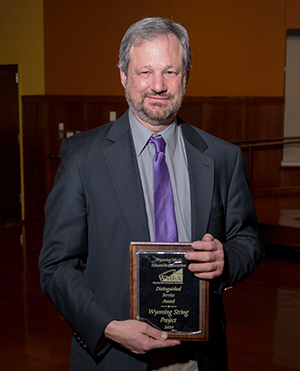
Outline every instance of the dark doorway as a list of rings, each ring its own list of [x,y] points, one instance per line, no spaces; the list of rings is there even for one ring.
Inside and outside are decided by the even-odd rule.
[[[18,65],[0,65],[0,217],[17,219],[21,219],[21,210],[20,195],[21,191],[20,176],[20,156],[19,133],[18,81]]]

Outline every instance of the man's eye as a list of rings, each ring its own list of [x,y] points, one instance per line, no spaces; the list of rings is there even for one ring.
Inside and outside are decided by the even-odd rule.
[[[171,76],[174,75],[174,76],[178,74],[174,71],[166,71],[166,74]]]

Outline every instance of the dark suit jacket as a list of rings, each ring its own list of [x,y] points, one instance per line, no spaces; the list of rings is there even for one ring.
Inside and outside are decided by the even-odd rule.
[[[57,173],[54,186],[46,205],[46,222],[43,247],[40,256],[41,284],[44,291],[58,309],[76,334],[72,341],[71,370],[137,371],[147,369],[147,356],[136,356],[116,345],[105,341],[99,352],[95,354],[96,345],[107,324],[114,319],[129,319],[129,241],[150,241],[142,188],[127,113],[117,121],[74,136],[64,141],[61,148],[61,164]],[[180,121],[185,142],[190,177],[192,218],[192,240],[200,240],[207,231],[224,243],[226,265],[223,275],[211,284],[210,313],[210,342],[186,344],[196,348],[201,370],[226,370],[225,318],[221,295],[224,288],[235,284],[251,274],[263,255],[262,248],[257,239],[257,225],[256,216],[248,186],[243,157],[239,148]]]

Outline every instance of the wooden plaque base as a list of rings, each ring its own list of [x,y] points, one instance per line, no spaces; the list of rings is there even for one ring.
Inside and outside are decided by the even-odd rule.
[[[189,262],[183,257],[187,251],[193,251],[190,243],[158,243],[130,242],[130,304],[131,318],[144,321],[157,328],[167,333],[169,338],[174,338],[184,341],[207,341],[209,323],[208,319],[209,307],[209,282],[198,279],[188,269]]]

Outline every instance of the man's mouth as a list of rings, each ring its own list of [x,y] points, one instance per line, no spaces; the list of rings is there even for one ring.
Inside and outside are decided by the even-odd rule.
[[[145,98],[149,99],[150,103],[151,101],[153,102],[160,103],[164,103],[170,100],[170,96],[156,95],[147,95]]]

